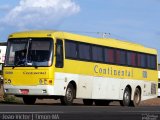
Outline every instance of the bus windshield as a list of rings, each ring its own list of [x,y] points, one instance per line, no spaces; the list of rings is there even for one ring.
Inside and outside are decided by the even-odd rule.
[[[51,60],[52,62],[53,44],[52,39],[50,38],[16,38],[12,39],[9,39],[8,42],[7,52],[6,56],[6,60],[5,65],[8,66],[36,66],[34,67],[43,66],[50,66],[52,64]]]

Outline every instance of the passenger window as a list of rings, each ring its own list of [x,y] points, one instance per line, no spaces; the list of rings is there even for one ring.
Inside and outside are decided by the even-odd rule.
[[[105,58],[105,62],[108,63],[112,63],[113,65],[114,61],[114,49],[109,48],[105,48],[104,52]]]
[[[145,68],[147,68],[147,62],[146,55],[141,53],[138,53],[137,57],[138,59],[138,67]]]
[[[156,56],[152,55],[147,55],[147,67],[151,69],[156,69],[157,68],[156,65]]]
[[[136,67],[136,53],[132,52],[128,51],[130,52],[127,52],[127,65],[130,66]]]
[[[61,40],[57,40],[56,47],[56,65],[54,65],[58,68],[63,68],[64,64],[63,57],[63,41]]]
[[[65,56],[66,58],[70,58],[77,59],[78,55],[77,57],[77,46],[76,42],[68,41],[66,39],[65,44]]]
[[[91,60],[90,49],[90,45],[81,43],[79,43],[78,46],[79,55],[79,59],[86,60]]]
[[[102,62],[103,60],[103,48],[98,46],[92,46],[92,59],[93,61]]]

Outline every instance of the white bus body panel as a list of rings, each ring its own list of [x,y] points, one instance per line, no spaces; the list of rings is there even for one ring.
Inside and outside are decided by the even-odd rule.
[[[137,86],[139,86],[140,87],[142,91],[141,96],[142,97],[141,100],[145,100],[150,98],[154,98],[158,96],[156,95],[151,95],[151,82],[149,82],[141,80],[131,80],[125,79],[111,78],[101,77],[97,77],[82,75],[75,74],[61,73],[55,73],[55,78],[54,85],[48,85],[28,86],[20,86],[4,85],[4,90],[8,88],[8,92],[5,93],[10,94],[21,95],[20,90],[21,89],[29,89],[29,91],[30,91],[28,95],[47,95],[64,96],[66,91],[67,85],[68,87],[69,82],[74,81],[76,84],[77,89],[76,90],[76,98],[91,99],[98,99],[117,100],[122,100],[123,98],[123,94],[126,87],[127,86],[129,85],[131,88],[131,93],[132,91],[131,98],[133,101],[134,92]],[[47,93],[42,93],[43,90],[47,90]],[[157,83],[152,82],[155,84]]]

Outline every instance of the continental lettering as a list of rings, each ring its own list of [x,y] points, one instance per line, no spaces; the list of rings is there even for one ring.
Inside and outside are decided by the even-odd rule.
[[[44,75],[47,73],[45,72],[23,72],[23,74],[29,75],[33,75],[31,74],[36,75],[43,74]]]
[[[114,69],[111,67],[104,68],[100,67],[97,65],[95,65],[94,68],[94,72],[97,74],[110,75],[118,76],[121,77],[119,76],[128,77],[133,77],[133,70],[132,69],[128,70],[120,70]]]

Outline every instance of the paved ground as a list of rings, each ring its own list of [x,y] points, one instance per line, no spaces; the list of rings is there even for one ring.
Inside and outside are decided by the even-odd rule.
[[[14,104],[0,104],[0,119],[3,120],[8,120],[7,118],[11,117],[15,119],[17,118],[21,118],[21,120],[22,120],[23,116],[27,116],[25,118],[25,120],[33,119],[31,120],[36,120],[40,119],[45,120],[53,119],[68,120],[114,120],[160,120],[160,106],[156,107],[157,106],[152,106],[142,107],[144,106],[133,108],[135,107],[131,107],[111,106],[84,106],[80,104],[75,104],[72,106],[63,106],[59,104],[40,104],[32,105]],[[16,117],[19,116],[21,117]]]
[[[151,99],[144,101],[141,102],[140,106],[160,106],[160,98],[153,98],[155,99]],[[37,100],[36,103],[47,104],[45,103],[50,104],[60,104],[60,101],[58,100],[49,99],[46,99],[42,100]],[[74,101],[75,104],[83,105],[83,103],[81,99],[77,99],[75,100]],[[110,105],[113,106],[119,106],[120,105],[119,102],[111,102]]]

